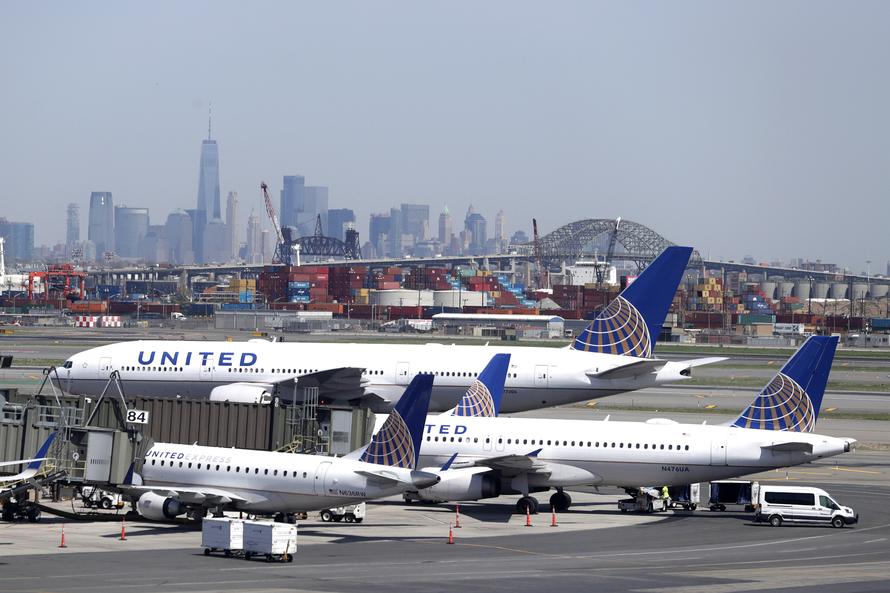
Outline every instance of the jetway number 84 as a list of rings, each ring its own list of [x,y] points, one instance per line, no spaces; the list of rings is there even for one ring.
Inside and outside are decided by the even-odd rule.
[[[128,409],[126,415],[126,423],[149,424],[149,412],[147,411],[135,409]]]

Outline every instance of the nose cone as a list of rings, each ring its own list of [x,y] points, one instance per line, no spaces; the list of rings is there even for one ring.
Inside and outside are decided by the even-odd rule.
[[[442,479],[439,475],[429,472],[416,470],[411,472],[411,480],[415,488],[420,489],[427,488],[436,484]]]

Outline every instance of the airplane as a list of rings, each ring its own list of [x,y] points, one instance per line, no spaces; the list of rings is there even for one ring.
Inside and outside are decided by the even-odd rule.
[[[26,468],[17,474],[11,475],[0,476],[0,484],[5,483],[13,483],[27,480],[35,476],[38,472],[43,462],[48,459],[47,454],[49,449],[58,433],[52,432],[46,439],[37,452],[35,458],[3,462],[0,462],[0,467],[4,467],[27,464]]]
[[[428,374],[418,374],[412,381],[386,421],[356,459],[300,454],[161,443],[154,444],[146,453],[139,472],[132,466],[122,490],[136,499],[136,511],[149,520],[170,520],[188,512],[193,518],[202,517],[210,508],[219,513],[226,509],[263,514],[276,513],[281,520],[291,520],[294,513],[325,509],[398,494],[408,489],[421,489],[438,482],[438,474],[415,470],[420,451],[422,432],[434,379]]]
[[[409,492],[406,498],[440,502],[490,498],[518,492],[517,513],[536,512],[539,503],[530,493],[556,489],[549,502],[557,510],[569,509],[571,498],[564,488],[581,485],[612,485],[635,491],[646,485],[677,485],[730,478],[809,462],[849,452],[856,441],[850,438],[837,438],[812,433],[819,411],[837,343],[838,337],[812,336],[804,343],[737,419],[727,425],[685,424],[658,418],[643,422],[558,420],[494,417],[458,417],[447,413],[427,416],[420,467],[446,468],[450,471],[440,471],[441,481],[428,488]]]
[[[263,339],[245,342],[139,341],[112,344],[86,350],[70,357],[58,371],[57,387],[69,393],[90,396],[101,394],[113,370],[118,372],[129,392],[149,396],[205,397],[217,401],[269,402],[275,397],[286,399],[306,383],[318,386],[320,399],[365,405],[376,411],[389,411],[411,379],[419,373],[431,373],[436,377],[430,410],[441,411],[452,408],[493,353],[511,354],[503,407],[507,413],[582,401],[686,379],[694,367],[726,359],[718,357],[681,361],[667,361],[653,358],[653,350],[663,322],[691,254],[691,247],[668,247],[579,334],[572,344],[562,348],[424,344],[273,343]]]

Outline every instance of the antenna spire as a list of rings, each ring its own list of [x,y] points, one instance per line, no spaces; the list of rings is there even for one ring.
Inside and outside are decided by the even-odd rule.
[[[212,139],[211,135],[212,119],[212,102],[213,101],[209,102],[208,111],[208,140]]]

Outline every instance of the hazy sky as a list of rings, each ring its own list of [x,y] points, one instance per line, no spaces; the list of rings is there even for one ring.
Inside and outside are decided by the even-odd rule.
[[[444,203],[460,221],[470,202],[492,222],[497,209],[505,209],[510,233],[537,217],[543,233],[576,219],[620,216],[649,225],[673,242],[692,245],[713,258],[815,258],[883,271],[890,254],[887,236],[890,199],[890,2],[597,3],[593,2],[114,2],[3,2],[0,11],[0,216],[36,222],[38,244],[64,240],[65,204],[78,201],[85,239],[89,191],[112,190],[117,204],[151,207],[152,223],[162,223],[171,209],[196,205],[200,141],[206,134],[208,101],[213,103],[213,135],[220,143],[221,189],[239,191],[243,222],[251,206],[262,212],[259,181],[270,182],[276,204],[283,174],[305,174],[308,183],[331,187],[331,207],[354,207],[363,239],[367,238],[367,214],[407,201],[431,203],[431,226]]]

